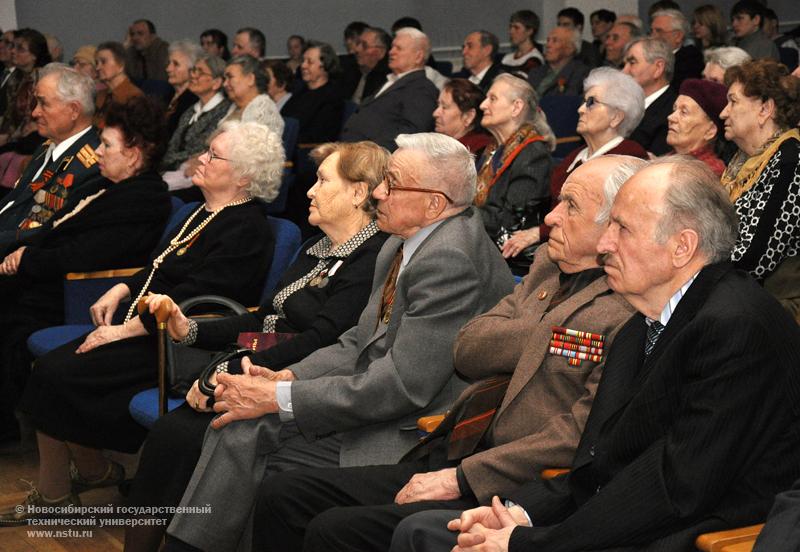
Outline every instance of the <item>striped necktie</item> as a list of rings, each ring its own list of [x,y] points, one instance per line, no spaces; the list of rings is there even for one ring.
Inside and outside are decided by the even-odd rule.
[[[651,321],[648,327],[646,336],[645,355],[648,356],[653,350],[658,339],[666,327],[657,321]]]
[[[396,288],[396,284],[400,269],[403,257],[403,246],[401,245],[398,249],[389,270],[383,289],[379,321],[387,325],[391,317]]]

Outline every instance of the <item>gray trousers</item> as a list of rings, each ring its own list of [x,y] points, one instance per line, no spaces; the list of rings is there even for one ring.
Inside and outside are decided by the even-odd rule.
[[[236,421],[218,431],[208,428],[200,458],[180,504],[181,508],[195,508],[193,513],[176,513],[166,532],[171,535],[206,552],[229,552],[249,550],[252,533],[252,513],[261,480],[265,477],[279,472],[300,467],[338,467],[341,441],[337,434],[310,443],[303,437],[293,422],[282,424],[275,413],[253,420]]]
[[[429,510],[414,514],[402,520],[395,530],[391,543],[390,552],[449,552],[457,543],[458,532],[454,532],[447,529],[447,523],[451,520],[459,518],[462,512],[461,510]]]

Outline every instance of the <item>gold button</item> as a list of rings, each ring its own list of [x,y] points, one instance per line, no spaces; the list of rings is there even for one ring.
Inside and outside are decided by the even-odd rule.
[[[547,291],[543,290],[539,292],[537,297],[538,297],[539,300],[543,300],[548,296]]]

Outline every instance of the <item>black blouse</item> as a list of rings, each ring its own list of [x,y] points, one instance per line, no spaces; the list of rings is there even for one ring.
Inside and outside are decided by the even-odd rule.
[[[319,348],[335,343],[337,338],[356,323],[369,298],[377,254],[388,236],[378,231],[344,257],[330,257],[326,263],[328,271],[341,259],[341,264],[323,286],[315,285],[313,280],[287,297],[281,306],[286,316],[276,319],[275,331],[297,334],[294,338],[251,356],[252,363],[275,369],[283,368],[301,360]],[[205,349],[220,349],[236,340],[240,332],[263,332],[265,317],[276,314],[274,303],[275,296],[308,274],[318,265],[320,258],[311,253],[319,243],[328,238],[323,237],[299,255],[297,259],[287,270],[276,287],[277,291],[268,297],[257,312],[199,324],[196,345]]]
[[[299,142],[304,143],[316,143],[336,140],[341,130],[344,102],[340,88],[333,82],[329,82],[319,88],[313,90],[305,89],[297,94],[293,94],[281,111],[283,116],[296,118],[299,122]]]

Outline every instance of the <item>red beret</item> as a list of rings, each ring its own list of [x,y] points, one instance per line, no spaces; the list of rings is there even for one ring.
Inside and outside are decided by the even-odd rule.
[[[693,99],[703,110],[712,122],[714,122],[718,130],[718,137],[722,136],[724,132],[723,122],[720,118],[720,114],[724,109],[727,103],[727,89],[724,85],[707,80],[697,79],[687,79],[682,82],[678,94],[687,96]]]

